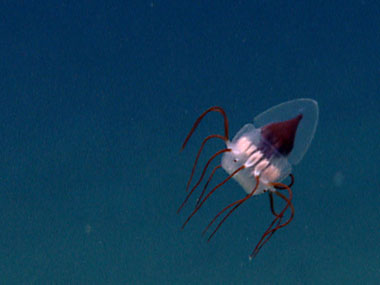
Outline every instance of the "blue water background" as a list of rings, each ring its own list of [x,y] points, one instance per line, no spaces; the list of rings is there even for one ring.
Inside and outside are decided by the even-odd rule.
[[[380,154],[380,11],[378,1],[140,1],[3,1],[0,5],[0,134],[0,280],[2,284],[322,284],[375,284],[380,278],[380,183],[378,166]],[[180,153],[180,147],[194,121],[202,111],[213,105],[222,106],[228,114],[231,136],[261,112],[277,104],[299,97],[311,97],[319,102],[320,118],[316,135],[307,154],[293,172],[295,176],[294,195],[295,218],[289,226],[278,231],[252,262],[247,259],[272,218],[266,194],[258,196],[246,203],[231,216],[209,244],[201,235],[203,229],[220,208],[246,195],[237,183],[229,182],[208,202],[182,232],[181,225],[195,204],[193,199],[179,216],[175,212],[185,196],[185,187],[197,149],[205,135],[223,132],[222,117],[216,113],[206,117],[184,151]],[[224,146],[219,141],[208,145],[199,165],[204,165],[206,158]],[[226,177],[222,171],[215,176],[215,183]]]

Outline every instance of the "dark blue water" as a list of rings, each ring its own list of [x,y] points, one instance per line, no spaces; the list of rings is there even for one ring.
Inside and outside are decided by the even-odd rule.
[[[378,176],[380,103],[380,9],[376,1],[305,1],[297,4],[277,1],[238,1],[218,3],[186,1],[47,1],[43,4],[38,1],[4,1],[0,6],[0,134],[1,177],[0,182],[0,279],[3,284],[85,283],[90,284],[307,284],[338,284],[377,283],[380,277],[380,180]],[[209,106],[220,105],[227,111],[232,136],[259,113],[276,104],[299,97],[309,97],[319,101],[320,119],[315,138],[302,162],[294,168],[295,182],[293,186],[295,217],[289,226],[278,231],[251,263],[247,258],[272,219],[266,195],[260,195],[248,201],[233,214],[208,244],[201,236],[202,229],[222,207],[245,196],[244,192],[236,182],[229,182],[202,209],[182,232],[180,227],[195,204],[193,199],[179,216],[176,211],[185,196],[185,187],[195,155],[203,137],[224,131],[221,115],[212,114],[205,119],[182,153],[180,147],[195,119]],[[219,142],[209,144],[199,164],[204,164],[208,156],[224,146]],[[226,177],[222,171],[215,176],[215,183]]]

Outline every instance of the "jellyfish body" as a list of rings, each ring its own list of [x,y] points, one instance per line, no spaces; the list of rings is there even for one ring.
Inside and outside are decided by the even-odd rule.
[[[259,176],[261,183],[254,195],[260,194],[272,189],[271,182],[280,182],[291,173],[292,164],[297,164],[302,158],[310,144],[315,132],[318,120],[318,105],[316,101],[309,99],[298,99],[278,105],[261,114],[255,118],[255,126],[252,124],[246,124],[235,136],[231,142],[227,140],[226,144],[231,151],[224,154],[222,160],[222,166],[225,171],[230,174],[242,165],[246,165],[244,169],[233,176],[248,194],[255,186],[255,176]]]
[[[214,167],[197,201],[195,208],[184,223],[183,228],[212,194],[223,185],[232,178],[240,184],[247,194],[245,197],[228,205],[218,213],[205,229],[204,234],[222,214],[227,213],[209,237],[209,241],[227,218],[241,205],[251,197],[262,193],[269,192],[271,212],[274,216],[273,221],[263,235],[249,258],[255,257],[261,248],[277,230],[289,224],[294,215],[294,209],[291,202],[292,198],[291,187],[295,179],[291,173],[292,165],[297,164],[302,158],[310,144],[315,132],[318,120],[318,105],[313,99],[297,99],[276,106],[256,117],[253,124],[246,124],[230,142],[228,135],[228,122],[227,117],[223,109],[219,107],[212,107],[203,113],[194,124],[183,145],[183,149],[193,133],[206,114],[213,111],[221,113],[224,118],[225,136],[214,134],[205,138],[197,154],[187,186],[188,191],[192,181],[199,157],[206,143],[210,140],[216,138],[223,140],[226,144],[226,148],[218,151],[208,160],[197,183],[191,189],[178,211],[179,212],[201,183],[209,166],[217,156],[223,154],[221,164]],[[221,167],[230,175],[206,194],[206,190],[215,172]],[[273,193],[284,200],[286,204],[281,212],[277,213],[274,208],[273,199]],[[289,175],[292,180],[288,186],[280,182]],[[284,223],[283,219],[287,209],[290,209],[290,216]],[[279,192],[284,189],[288,191],[288,197]]]

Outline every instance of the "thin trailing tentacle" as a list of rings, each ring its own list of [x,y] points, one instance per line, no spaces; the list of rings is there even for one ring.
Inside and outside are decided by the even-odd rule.
[[[274,216],[278,216],[278,215],[275,210],[274,205],[273,192],[269,192],[269,196],[270,204],[271,211]],[[291,188],[295,181],[294,176],[293,174],[289,174],[290,179],[291,177],[291,182],[286,186],[289,188]],[[277,190],[282,190],[287,189],[286,187],[282,187],[281,185],[278,185],[273,187]]]
[[[222,167],[223,166],[219,165],[215,167],[212,171],[200,195],[197,200],[196,207],[198,206],[202,199],[210,182],[212,179],[216,171]]]
[[[217,134],[213,134],[206,137],[203,141],[199,149],[195,160],[193,166],[191,173],[191,174],[187,183],[186,190],[187,193],[188,191],[188,190],[192,181],[195,171],[200,155],[205,145],[210,139],[216,138],[223,139],[221,140],[225,141],[225,138],[222,136]]]
[[[292,219],[293,219],[294,215],[294,208],[292,204],[290,204],[291,211],[291,215],[287,222],[286,222],[282,224],[281,223],[283,217],[280,213],[278,221],[276,222],[276,219],[273,221],[270,227],[271,227],[276,223],[276,225],[273,229],[267,230],[267,231],[262,237],[262,239],[259,246],[257,248],[256,252],[253,252],[250,257],[250,258],[254,258],[260,250],[265,244],[265,243],[269,241],[269,240],[276,231],[281,228],[289,224]],[[287,202],[288,204],[289,202],[285,196],[281,196],[281,198],[285,199]],[[277,192],[276,191],[277,196],[278,194],[282,195],[281,193]]]
[[[203,179],[204,176],[210,163],[219,155],[223,153],[231,151],[230,149],[222,149],[214,154],[207,162],[202,172],[201,176],[198,181],[193,187],[186,197],[185,199],[179,208],[178,208],[177,212],[178,214],[187,202],[188,200],[194,192],[195,190],[199,185]]]
[[[195,122],[192,128],[188,134],[182,146],[181,150],[183,150],[194,132],[204,117],[209,113],[215,111],[213,112],[218,112],[222,114],[224,119],[224,130],[225,132],[224,139],[226,142],[229,138],[229,129],[227,116],[225,112],[222,108],[217,106],[213,106],[208,109],[198,117],[198,118]]]
[[[294,208],[291,202],[292,198],[292,193],[291,188],[286,185],[282,183],[279,183],[275,182],[277,183],[272,183],[272,186],[276,188],[279,187],[282,189],[286,189],[289,193],[289,197],[287,197],[281,193],[277,191],[273,192],[278,196],[280,197],[287,202],[283,210],[277,215],[275,217],[270,225],[264,233],[250,256],[250,259],[254,258],[265,244],[265,243],[269,241],[269,240],[276,231],[281,228],[284,227],[290,223],[294,216]],[[289,218],[286,222],[281,224],[282,219],[284,215],[289,206],[291,210],[291,214]]]
[[[195,214],[203,205],[206,201],[217,189],[223,185],[228,181],[237,173],[246,167],[243,165],[237,169],[233,172],[226,178],[220,183],[213,188],[200,203],[192,212],[184,223],[182,227],[182,230],[190,220]]]
[[[281,183],[279,184],[283,184],[281,185],[277,185],[276,187],[274,184],[274,188],[278,190],[284,190],[288,188],[291,188],[293,185],[295,181],[294,175],[293,174],[289,174],[290,179],[291,177],[291,181],[288,185],[284,185],[286,186],[288,187],[281,186],[283,185],[285,184]]]
[[[278,216],[279,215],[275,212],[274,205],[273,193],[271,192],[269,192],[270,207],[271,211],[274,216]]]
[[[224,129],[225,135],[223,136],[217,134],[213,134],[206,137],[203,141],[195,159],[191,173],[186,188],[186,192],[188,192],[193,178],[198,161],[201,153],[205,145],[209,140],[214,138],[218,138],[224,141],[224,142],[228,141],[229,135],[229,129],[227,116],[225,112],[222,108],[217,106],[213,106],[208,109],[199,116],[185,139],[181,149],[182,150],[185,148],[189,140],[202,120],[208,113],[213,112],[218,112],[222,114],[224,121]],[[178,214],[184,205],[201,182],[209,165],[214,158],[218,155],[227,151],[231,151],[228,149],[223,149],[212,156],[209,160],[204,168],[200,178],[194,187],[193,187],[188,195],[177,211]]]
[[[205,229],[202,234],[205,234],[207,231],[221,214],[225,212],[229,208],[233,207],[227,214],[219,223],[215,229],[211,234],[208,239],[209,242],[211,239],[221,226],[232,213],[246,201],[253,196],[258,188],[259,184],[259,178],[260,177],[256,176],[256,184],[254,188],[255,189],[252,189],[251,193],[246,195],[247,196],[234,202],[227,206],[218,213],[208,225]]]

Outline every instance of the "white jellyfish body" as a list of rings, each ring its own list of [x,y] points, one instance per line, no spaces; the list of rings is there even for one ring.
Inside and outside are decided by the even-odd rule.
[[[233,177],[243,188],[249,195],[256,186],[256,181],[255,177],[259,177],[260,184],[255,191],[254,195],[260,194],[268,190],[274,190],[270,184],[271,182],[279,182],[285,178],[290,174],[293,165],[299,163],[306,152],[314,135],[317,126],[318,118],[318,106],[317,102],[311,99],[297,99],[276,106],[268,110],[257,116],[254,120],[254,124],[246,124],[235,136],[232,140],[227,142],[227,147],[232,150],[224,154],[222,158],[222,168],[229,174],[231,174],[240,167],[244,165],[244,168],[236,173]],[[263,131],[266,127],[277,124],[274,132],[284,133],[289,125],[294,128],[294,132],[290,146],[284,152],[280,147],[284,145],[284,141],[276,144],[278,140],[270,138]],[[286,124],[284,122],[293,122]]]

